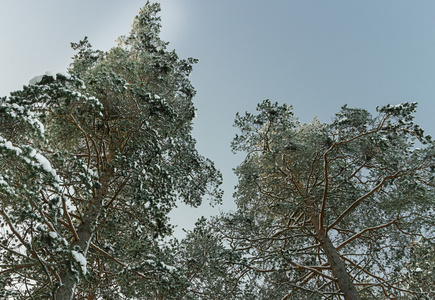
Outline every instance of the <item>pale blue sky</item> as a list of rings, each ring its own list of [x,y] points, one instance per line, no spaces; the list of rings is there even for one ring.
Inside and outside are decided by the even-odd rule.
[[[430,135],[435,133],[432,116],[435,109],[435,1],[329,1],[191,0],[162,0],[162,37],[184,58],[191,56],[199,59],[191,78],[198,92],[195,102],[198,109],[194,132],[200,152],[213,160],[224,175],[225,204],[220,210],[235,209],[231,196],[236,180],[231,169],[241,162],[242,156],[232,155],[229,145],[236,131],[232,124],[236,112],[253,111],[257,103],[267,98],[293,105],[295,113],[306,123],[315,116],[327,123],[343,104],[373,110],[378,105],[408,101],[419,101],[417,120]],[[134,16],[146,1],[96,0],[22,0],[0,2],[0,95],[3,96],[27,83],[33,77],[47,72],[64,72],[73,53],[69,45],[87,36],[95,48],[106,50],[113,46],[117,37],[128,32]],[[202,214],[216,213],[205,206],[199,209],[179,209],[173,215],[173,222],[188,228]]]

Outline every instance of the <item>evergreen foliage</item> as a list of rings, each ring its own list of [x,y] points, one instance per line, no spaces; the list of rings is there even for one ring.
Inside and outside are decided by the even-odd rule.
[[[435,298],[435,243],[422,239],[409,244],[403,251],[404,261],[403,268],[394,275],[402,282],[402,286],[413,291],[414,295],[413,299],[428,300]]]
[[[212,162],[198,154],[191,133],[195,111],[192,101],[195,91],[188,78],[196,59],[180,59],[175,52],[166,50],[167,45],[159,37],[160,24],[159,5],[147,3],[134,21],[130,35],[119,38],[119,45],[106,52],[93,50],[87,38],[71,45],[77,52],[67,74],[46,75],[36,78],[27,86],[0,100],[0,265],[1,298],[59,299],[117,299],[150,298],[181,299],[179,293],[187,284],[186,278],[173,264],[168,247],[162,244],[162,238],[172,234],[172,229],[167,216],[178,199],[192,206],[198,206],[206,194],[213,203],[219,203],[222,194],[218,187],[222,179]]]
[[[201,300],[238,299],[243,300],[247,299],[244,292],[246,280],[242,280],[244,269],[240,263],[243,261],[241,253],[232,251],[231,248],[227,247],[218,231],[214,226],[214,222],[209,222],[203,217],[196,222],[194,229],[186,233],[186,237],[174,246],[175,259],[188,280],[189,284],[188,288],[183,299],[196,299]]]
[[[36,77],[20,90],[0,99],[0,299],[238,299],[242,300],[297,299],[428,299],[434,298],[435,180],[435,142],[413,121],[416,102],[378,107],[376,116],[363,109],[343,107],[329,125],[315,119],[309,124],[300,123],[289,106],[265,101],[258,105],[256,113],[237,114],[235,125],[241,132],[232,143],[233,151],[246,152],[246,158],[235,170],[239,180],[234,196],[238,209],[215,217],[211,221],[201,218],[183,240],[173,238],[168,215],[178,200],[197,208],[206,196],[213,206],[221,201],[221,176],[212,163],[197,152],[191,133],[195,110],[192,99],[196,93],[188,78],[197,59],[180,59],[159,37],[160,30],[159,5],[147,2],[134,20],[130,34],[119,38],[119,44],[107,52],[93,49],[87,38],[71,45],[76,52],[67,74],[47,74]]]
[[[420,238],[427,240],[435,238],[434,225],[434,193],[435,145],[430,136],[424,136],[423,130],[412,121],[416,103],[407,103],[377,107],[378,115],[372,116],[367,110],[343,107],[330,125],[313,120],[310,124],[302,124],[294,117],[290,106],[275,104],[267,100],[257,106],[258,114],[237,115],[235,124],[242,132],[234,139],[233,150],[247,153],[246,158],[236,170],[239,180],[235,197],[239,209],[234,213],[224,214],[220,221],[222,233],[235,251],[241,251],[248,260],[246,267],[256,279],[254,283],[258,285],[257,299],[361,299],[398,298],[413,295],[416,289],[404,285],[397,273],[401,271],[406,260],[402,250]]]

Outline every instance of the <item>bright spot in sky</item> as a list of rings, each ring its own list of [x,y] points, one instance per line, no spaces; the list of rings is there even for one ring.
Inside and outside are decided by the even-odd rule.
[[[161,36],[164,41],[176,44],[178,42],[182,40],[183,36],[184,29],[186,28],[187,14],[181,3],[174,1],[160,1],[161,9],[162,9],[160,14],[162,21]]]

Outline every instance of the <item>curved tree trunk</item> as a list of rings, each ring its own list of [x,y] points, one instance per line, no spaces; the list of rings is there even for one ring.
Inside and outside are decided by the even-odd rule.
[[[72,243],[71,247],[75,246],[79,246],[84,256],[86,257],[90,242],[93,236],[93,230],[95,226],[100,215],[101,208],[102,202],[102,197],[97,197],[99,198],[94,199],[90,205],[90,207],[77,230],[77,235],[81,239]],[[74,274],[70,268],[66,266],[60,273],[61,285],[57,291],[55,299],[58,300],[72,300],[74,296],[76,286],[78,282],[77,274]]]
[[[77,233],[80,240],[76,241],[72,243],[71,247],[78,245],[82,251],[85,258],[93,235],[93,229],[97,222],[101,209],[101,202],[102,198],[99,199],[95,199],[92,203],[90,208],[83,219],[83,222],[78,226]],[[74,274],[70,268],[66,266],[60,273],[61,285],[57,291],[55,299],[58,300],[70,300],[74,299],[75,289],[78,282],[77,274]]]
[[[101,188],[97,190],[94,199],[90,202],[87,210],[81,224],[77,227],[77,234],[80,240],[76,240],[71,244],[71,248],[75,246],[79,246],[85,258],[87,257],[87,253],[94,233],[95,226],[96,226],[102,210],[103,200],[107,194],[110,180],[113,176],[114,171],[112,167],[106,167],[102,177],[100,179]],[[61,286],[57,290],[55,296],[55,300],[72,300],[74,297],[75,291],[78,281],[77,274],[74,274],[70,268],[67,267],[60,271]],[[108,164],[110,166],[110,161],[113,156],[113,153],[109,154],[107,166]]]
[[[312,214],[310,219],[312,224],[313,224],[317,240],[319,241],[324,252],[327,257],[333,275],[336,279],[341,292],[343,293],[346,300],[360,300],[361,298],[350,278],[350,276],[345,267],[344,263],[340,257],[337,250],[333,245],[330,239],[325,230],[319,226],[319,218],[317,214]]]

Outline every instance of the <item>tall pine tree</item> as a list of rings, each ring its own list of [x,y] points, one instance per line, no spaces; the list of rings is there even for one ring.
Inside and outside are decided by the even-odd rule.
[[[234,139],[233,150],[247,152],[246,158],[236,170],[239,180],[236,194],[237,212],[225,214],[221,219],[222,230],[232,248],[243,253],[247,261],[244,265],[247,276],[251,274],[257,287],[257,299],[351,299],[395,299],[415,294],[415,289],[405,284],[400,273],[407,258],[404,249],[419,239],[434,239],[434,195],[435,144],[412,119],[417,103],[408,103],[380,107],[376,116],[363,109],[354,109],[344,106],[331,124],[323,124],[315,120],[309,124],[302,124],[294,117],[290,106],[274,104],[267,100],[257,106],[258,114],[247,113],[236,117],[236,125],[242,133]]]
[[[106,52],[93,50],[87,39],[71,45],[77,52],[67,74],[46,75],[36,78],[27,86],[0,100],[0,285],[1,297],[16,297],[68,299],[85,295],[89,299],[117,299],[138,297],[164,297],[178,299],[176,285],[185,286],[185,278],[173,267],[165,249],[159,243],[159,238],[172,234],[167,215],[179,200],[197,207],[207,193],[213,202],[220,201],[221,193],[218,187],[222,178],[211,162],[197,153],[191,133],[195,111],[192,101],[195,91],[188,78],[196,59],[180,59],[175,52],[166,50],[167,44],[159,38],[160,24],[159,5],[147,3],[135,19],[130,34],[119,39],[119,45]]]

